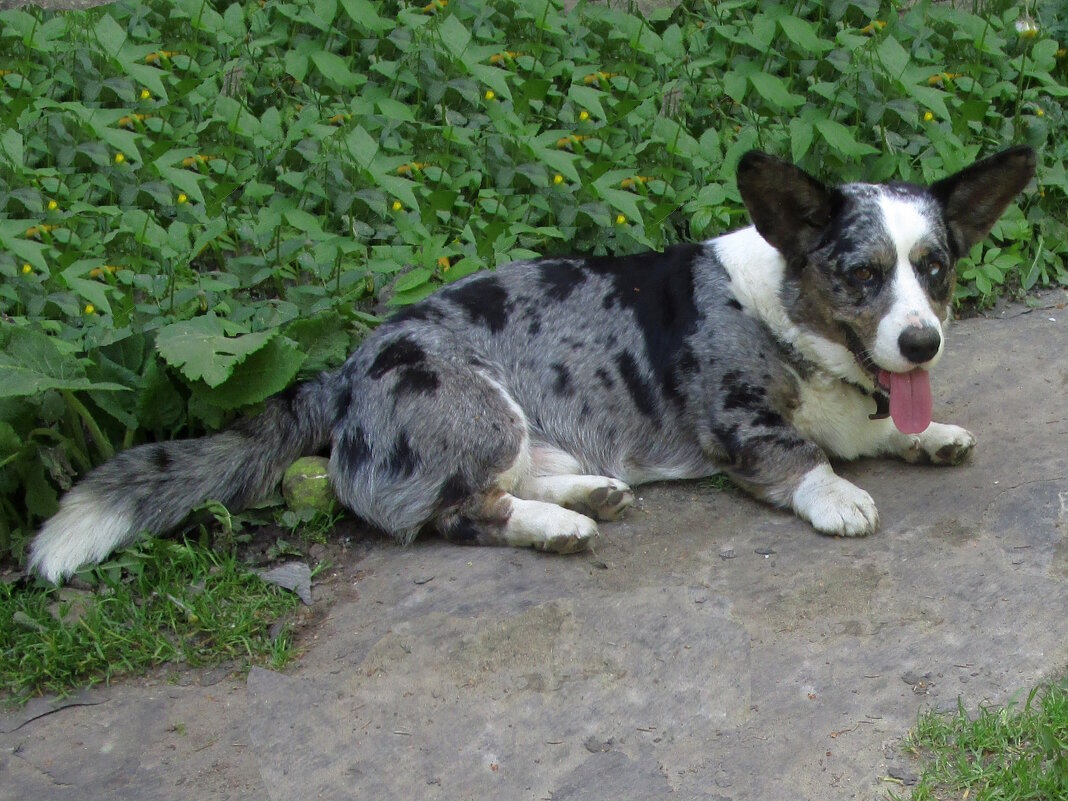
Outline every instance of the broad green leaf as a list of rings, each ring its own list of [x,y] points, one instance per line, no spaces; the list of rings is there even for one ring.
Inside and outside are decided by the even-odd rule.
[[[16,170],[21,170],[23,166],[24,156],[24,150],[23,137],[17,130],[9,128],[0,135],[0,150],[11,164]]]
[[[793,16],[788,15],[779,18],[778,23],[787,37],[805,52],[819,55],[834,48],[832,43],[820,38],[812,24],[806,20]]]
[[[379,149],[379,143],[362,127],[357,124],[348,134],[345,139],[346,146],[351,154],[362,168],[366,169],[370,167]]]
[[[765,100],[776,106],[786,109],[796,108],[804,103],[804,97],[790,93],[784,81],[776,76],[761,72],[754,72],[748,77],[754,88]]]
[[[235,366],[229,378],[219,385],[206,387],[199,384],[194,385],[193,390],[198,397],[211,405],[225,409],[234,409],[260,402],[287,388],[296,376],[304,360],[304,355],[293,341],[283,336],[276,336]]]
[[[351,338],[344,321],[336,312],[327,312],[316,316],[295,320],[286,327],[285,336],[296,342],[305,357],[301,368],[303,372],[318,372],[336,367],[348,356],[352,346]]]
[[[116,57],[126,40],[127,34],[110,14],[103,14],[97,21],[93,29],[98,41],[109,57]]]
[[[302,209],[292,208],[286,210],[284,213],[285,220],[294,227],[306,233],[321,232],[322,227],[320,219]]]
[[[946,92],[930,86],[915,85],[904,87],[909,95],[943,119],[950,119],[950,113],[945,102]]]
[[[789,122],[791,153],[792,160],[797,163],[808,153],[815,135],[813,124],[798,117],[792,117]]]
[[[877,149],[866,144],[860,143],[854,138],[849,128],[830,119],[822,118],[814,121],[814,125],[828,144],[842,155],[849,157],[858,157],[878,153]]]
[[[339,56],[328,51],[319,50],[309,53],[309,59],[324,77],[344,88],[352,88],[365,82],[367,79],[361,79],[349,70],[346,61]]]
[[[606,115],[601,101],[605,97],[605,93],[593,87],[573,83],[568,90],[569,95],[581,109],[587,110],[598,119],[605,119]]]
[[[431,271],[425,268],[414,268],[397,279],[394,285],[395,292],[400,293],[407,292],[428,282],[432,275]]]
[[[71,391],[92,390],[125,391],[127,387],[109,382],[94,382],[86,377],[84,368],[76,357],[62,352],[54,339],[44,334],[17,327],[11,332],[0,355],[0,397],[32,396],[47,390],[67,390]]]
[[[889,35],[877,45],[877,54],[890,75],[895,80],[901,77],[908,65],[910,58],[909,54],[894,37]]]
[[[373,4],[367,0],[340,0],[340,4],[352,21],[359,27],[371,33],[381,33],[393,28],[395,23],[379,16]]]
[[[447,15],[438,26],[438,32],[445,47],[457,58],[462,58],[470,42],[471,35],[467,28],[453,15]]]
[[[166,362],[192,381],[203,380],[209,387],[217,387],[228,379],[236,367],[250,355],[266,345],[278,330],[274,330],[229,337],[225,336],[223,321],[210,312],[206,315],[166,326],[157,331],[156,344],[157,350]]]

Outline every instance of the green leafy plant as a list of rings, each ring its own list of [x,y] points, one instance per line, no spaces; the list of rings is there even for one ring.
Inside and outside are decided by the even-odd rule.
[[[127,1],[84,12],[56,13],[30,9],[0,11],[0,457],[0,551],[21,560],[26,541],[74,478],[121,447],[149,439],[196,435],[223,425],[295,379],[337,365],[383,314],[470,273],[534,254],[627,252],[708,237],[745,222],[732,174],[743,151],[762,146],[830,179],[930,180],[1011,142],[1028,141],[1042,151],[1038,182],[960,267],[959,300],[969,303],[1067,281],[1065,70],[1066,19],[1062,4],[975,0],[969,8],[927,2],[893,5],[872,0],[688,2],[639,14],[592,3],[566,13],[557,0],[370,2],[363,0],[206,3],[201,0]]]

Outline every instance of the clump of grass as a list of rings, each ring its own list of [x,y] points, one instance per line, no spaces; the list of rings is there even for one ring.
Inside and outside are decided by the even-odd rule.
[[[20,587],[0,584],[0,692],[18,703],[40,693],[65,694],[78,687],[111,680],[118,675],[136,673],[170,662],[197,667],[226,663],[284,665],[293,653],[288,628],[272,638],[270,627],[299,603],[294,595],[264,582],[231,555],[221,555],[203,546],[185,541],[149,539],[80,577],[92,582],[95,590],[75,595],[47,585]]]
[[[1012,704],[1004,708],[982,707],[972,716],[959,704],[956,712],[949,715],[925,714],[909,737],[908,746],[926,761],[926,768],[912,795],[912,801],[936,801],[965,798],[971,801],[1049,801],[1068,798],[1068,680],[1031,691],[1022,707]]]

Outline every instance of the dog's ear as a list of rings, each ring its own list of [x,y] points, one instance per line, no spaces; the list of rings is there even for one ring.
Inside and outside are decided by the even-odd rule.
[[[1035,174],[1036,158],[1033,148],[1020,146],[1008,149],[975,163],[959,172],[933,184],[929,189],[941,205],[952,245],[958,257],[965,255],[978,242],[984,238],[1012,200],[1027,184]]]
[[[841,207],[842,197],[838,190],[828,187],[793,164],[756,150],[747,152],[741,159],[737,169],[738,188],[753,223],[762,237],[789,259],[802,255],[812,249]]]

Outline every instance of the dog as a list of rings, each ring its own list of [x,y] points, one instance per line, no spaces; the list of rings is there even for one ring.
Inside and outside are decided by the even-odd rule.
[[[762,152],[748,152],[738,164],[736,181],[753,226],[706,241],[628,257],[545,258],[518,262],[462,279],[388,319],[338,368],[271,398],[262,413],[211,437],[138,445],[95,469],[68,493],[31,545],[29,568],[55,582],[148,532],[163,533],[179,526],[192,508],[212,498],[236,509],[269,494],[293,459],[330,448],[330,478],[341,504],[406,545],[427,527],[459,544],[524,546],[563,553],[583,550],[598,533],[596,520],[617,520],[634,499],[632,485],[723,473],[758,499],[793,511],[820,532],[847,537],[867,535],[878,528],[877,508],[868,493],[835,474],[828,459],[888,455],[914,462],[957,464],[971,451],[976,439],[962,427],[932,422],[929,374],[944,352],[943,322],[949,314],[957,261],[982,239],[1035,172],[1036,154],[1028,147],[1015,147],[989,157],[927,187],[907,183],[826,185],[798,167]]]

